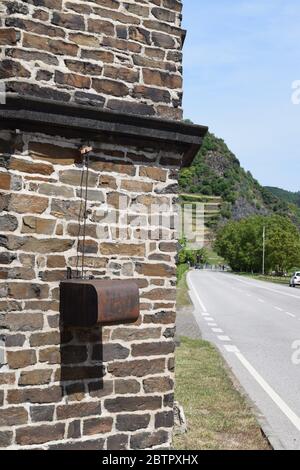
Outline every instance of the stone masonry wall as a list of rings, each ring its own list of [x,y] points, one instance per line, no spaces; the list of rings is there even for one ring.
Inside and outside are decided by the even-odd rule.
[[[0,78],[5,80],[7,92],[33,96],[64,102],[74,102],[91,105],[116,111],[121,111],[144,115],[160,116],[169,119],[182,119],[182,54],[183,32],[181,28],[181,0],[96,0],[92,1],[64,0],[2,0],[1,5],[0,42],[1,53]]]
[[[1,331],[0,358],[0,448],[91,449],[142,449],[170,445],[173,420],[175,296],[176,292],[175,261],[177,247],[173,221],[169,229],[159,230],[147,213],[150,204],[160,204],[165,212],[173,211],[177,181],[178,155],[146,149],[126,148],[95,143],[88,184],[87,267],[94,275],[102,278],[135,279],[139,286],[141,299],[141,317],[135,325],[119,325],[90,329],[62,329],[59,316],[59,281],[65,278],[67,265],[75,269],[77,252],[82,247],[78,235],[78,218],[81,206],[80,185],[82,170],[78,149],[81,141],[28,133],[2,131],[0,137],[0,324]],[[49,4],[60,6],[61,1],[20,2],[38,17],[47,18]],[[119,5],[113,1],[76,3],[81,18],[85,3],[90,8],[96,4]],[[120,232],[114,214],[118,217],[129,239],[119,240]],[[142,207],[144,212],[141,216],[142,227],[135,226],[136,211]],[[120,193],[128,201],[129,209],[119,208]],[[137,2],[147,11],[154,2]],[[137,11],[128,3],[128,10],[135,19]],[[109,207],[108,218],[99,210]]]

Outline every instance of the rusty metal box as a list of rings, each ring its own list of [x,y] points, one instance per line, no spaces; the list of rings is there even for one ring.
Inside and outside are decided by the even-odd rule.
[[[118,323],[135,322],[139,316],[139,290],[137,285],[134,281],[122,280],[89,280],[73,279],[60,282],[60,311],[62,322],[64,326],[82,327],[91,327],[99,324]]]

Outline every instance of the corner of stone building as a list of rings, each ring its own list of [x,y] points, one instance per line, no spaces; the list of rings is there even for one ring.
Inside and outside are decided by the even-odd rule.
[[[1,77],[6,87],[6,93],[24,96],[32,96],[64,103],[75,103],[122,112],[173,119],[182,119],[182,55],[181,50],[184,36],[181,27],[181,0],[168,0],[143,2],[114,0],[83,2],[68,2],[64,0],[20,1],[7,0],[2,3],[3,13],[0,26],[1,65]]]
[[[126,1],[120,0],[75,1],[53,0],[7,1],[1,2],[6,14],[2,17],[0,30],[1,62],[0,70],[8,99],[0,108],[0,335],[0,449],[67,449],[84,450],[143,449],[169,447],[172,441],[174,386],[174,343],[176,308],[176,269],[177,235],[175,226],[178,171],[186,151],[190,159],[200,144],[199,129],[181,127],[182,59],[181,0]],[[59,285],[66,277],[68,268],[76,272],[83,249],[82,230],[82,180],[88,175],[78,149],[87,142],[92,148],[87,183],[87,213],[85,255],[85,267],[96,279],[133,279],[140,291],[140,317],[135,323],[112,324],[90,328],[64,328],[60,316]],[[148,212],[153,205],[168,213],[172,223],[166,228]]]

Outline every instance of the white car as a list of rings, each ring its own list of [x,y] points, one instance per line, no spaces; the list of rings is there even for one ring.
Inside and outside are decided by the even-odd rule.
[[[295,272],[290,281],[290,287],[293,287],[300,286],[300,272]]]

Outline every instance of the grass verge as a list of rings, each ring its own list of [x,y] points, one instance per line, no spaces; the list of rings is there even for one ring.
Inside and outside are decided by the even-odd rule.
[[[241,273],[236,273],[240,276],[242,276],[250,278],[255,280],[259,280],[267,282],[270,282],[283,285],[289,286],[291,276],[285,277],[278,277],[266,275],[265,276],[261,274]]]
[[[192,305],[188,291],[189,291],[186,278],[189,269],[188,265],[179,265],[182,266],[186,266],[186,269],[178,275],[177,279],[177,293],[176,297],[177,303],[177,309],[181,309],[187,307],[192,307]]]
[[[224,259],[217,254],[212,248],[207,247],[205,250],[207,255],[208,263],[211,265],[224,265],[226,264]]]
[[[177,277],[177,281],[180,281],[188,270],[189,270],[189,265],[186,263],[182,264],[177,265],[177,271],[176,273]]]
[[[181,346],[177,348],[176,357],[176,398],[184,408],[188,424],[188,432],[184,435],[174,436],[174,449],[179,450],[266,450],[270,449],[268,442],[263,436],[259,425],[246,399],[235,387],[229,371],[217,350],[209,342],[182,338]]]

